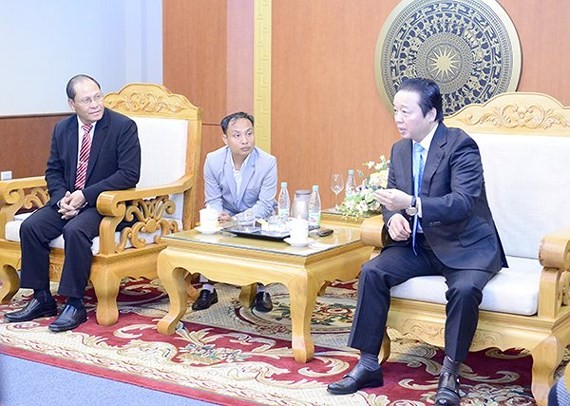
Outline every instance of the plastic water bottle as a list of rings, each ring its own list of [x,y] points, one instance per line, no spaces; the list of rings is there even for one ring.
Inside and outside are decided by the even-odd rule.
[[[290,199],[287,187],[287,182],[281,182],[281,189],[278,198],[278,215],[283,221],[287,221],[290,215],[290,208],[291,206]]]
[[[356,192],[356,183],[354,175],[354,171],[353,169],[349,169],[346,183],[345,188],[345,197],[349,197],[355,194]]]
[[[319,228],[321,219],[321,202],[319,193],[319,189],[318,185],[313,185],[311,195],[309,201],[308,217],[309,227],[311,229]]]

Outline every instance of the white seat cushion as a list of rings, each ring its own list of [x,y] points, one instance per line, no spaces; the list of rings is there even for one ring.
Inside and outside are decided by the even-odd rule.
[[[488,283],[483,291],[483,300],[479,309],[484,310],[530,316],[536,314],[538,307],[538,297],[540,273],[542,268],[538,260],[525,258],[507,257],[509,267],[502,270]],[[426,276],[413,278],[391,289],[392,296],[396,298],[408,299],[442,304],[446,303],[445,293],[447,289],[444,277],[440,276]]]
[[[11,241],[20,242],[19,230],[23,220],[32,214],[28,213],[26,214],[20,214],[15,216],[15,220],[7,223],[6,226],[6,240]],[[50,242],[50,247],[64,249],[65,241],[62,234]],[[153,233],[139,233],[139,237],[143,239],[147,243],[152,243],[155,237],[160,234],[160,230]],[[100,237],[95,237],[92,242],[91,250],[94,256],[100,252]],[[120,238],[120,232],[115,232],[115,242],[118,243]],[[132,247],[131,241],[127,241],[126,248]],[[182,224],[180,220],[176,220],[181,230]]]

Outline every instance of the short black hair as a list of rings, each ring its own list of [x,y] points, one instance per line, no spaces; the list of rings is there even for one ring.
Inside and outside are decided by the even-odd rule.
[[[247,113],[243,112],[235,112],[225,117],[221,120],[220,125],[224,134],[226,134],[227,129],[230,124],[234,121],[239,119],[244,118],[250,121],[253,127],[254,125],[254,117],[251,115]]]
[[[436,120],[441,123],[443,120],[442,96],[439,87],[436,82],[430,79],[422,78],[410,78],[404,80],[401,84],[398,90],[413,91],[420,95],[420,100],[419,104],[424,116],[434,107],[436,111]]]
[[[68,98],[72,100],[74,100],[74,99],[76,95],[75,84],[80,81],[87,80],[89,80],[95,83],[100,90],[101,90],[101,86],[100,85],[95,79],[88,75],[84,74],[78,74],[71,78],[68,82],[66,88],[66,93]]]

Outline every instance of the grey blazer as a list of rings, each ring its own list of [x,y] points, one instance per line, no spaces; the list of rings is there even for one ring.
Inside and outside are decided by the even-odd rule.
[[[252,209],[256,218],[266,218],[273,214],[276,204],[275,198],[277,187],[277,165],[275,157],[256,147],[252,151],[246,164],[241,170],[242,182],[238,191],[233,172],[230,147],[225,146],[207,154],[204,166],[205,194],[205,204],[221,212],[224,211],[233,216],[250,208]]]

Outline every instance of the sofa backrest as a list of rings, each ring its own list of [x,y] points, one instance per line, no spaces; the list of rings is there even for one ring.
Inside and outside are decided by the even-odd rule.
[[[172,93],[162,85],[133,83],[126,86],[116,93],[108,93],[105,97],[105,105],[132,118],[137,124],[142,153],[141,176],[137,187],[142,188],[168,185],[189,177],[192,185],[191,189],[183,194],[170,196],[176,205],[175,213],[165,216],[179,220],[184,224],[184,228],[191,228],[195,223],[196,184],[198,179],[202,128],[201,109],[195,106],[184,96]]]
[[[478,142],[481,153],[489,203],[507,255],[516,257],[537,258],[541,240],[546,234],[557,230],[563,225],[570,225],[570,163],[570,137],[491,134],[474,133],[470,135]]]
[[[446,126],[462,128],[475,139],[481,151],[488,201],[507,255],[528,258],[537,258],[541,241],[545,235],[570,225],[570,110],[547,95],[516,92],[499,95],[482,105],[468,106],[445,120]]]
[[[183,120],[160,118],[154,118],[131,116],[137,125],[141,150],[141,175],[137,187],[148,187],[164,185],[175,182],[185,175],[186,167],[186,158],[188,122]],[[176,211],[171,215],[166,216],[182,221],[183,213],[183,194],[178,194],[170,196],[176,205]]]
[[[136,122],[138,129],[141,148],[141,176],[137,187],[149,187],[166,184],[174,182],[185,175],[188,123],[184,120],[142,117],[132,116],[131,118]]]

